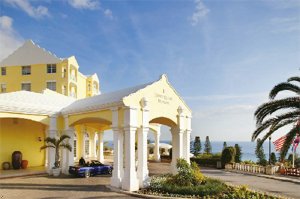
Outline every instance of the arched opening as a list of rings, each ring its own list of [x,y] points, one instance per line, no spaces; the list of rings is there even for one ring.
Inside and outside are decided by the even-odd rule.
[[[11,162],[12,154],[15,151],[21,151],[23,160],[28,160],[29,167],[44,166],[46,159],[45,150],[40,151],[40,147],[44,145],[43,141],[46,136],[46,125],[42,123],[27,119],[15,118],[0,118],[0,162]]]

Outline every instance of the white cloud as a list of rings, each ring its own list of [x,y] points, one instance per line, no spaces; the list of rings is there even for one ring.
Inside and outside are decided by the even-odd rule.
[[[0,16],[0,60],[4,59],[23,43],[24,39],[20,37],[13,28],[12,26],[13,22],[13,20],[11,17],[5,16]]]
[[[95,0],[68,0],[68,3],[73,7],[79,9],[88,9],[93,10],[98,9],[100,8],[100,4],[99,1]]]
[[[13,6],[18,7],[28,14],[30,16],[34,18],[40,18],[44,16],[49,16],[48,9],[47,7],[41,6],[33,7],[28,0],[4,0],[8,3]]]
[[[217,95],[199,96],[190,96],[182,97],[186,100],[207,101],[224,100],[240,99],[251,98],[265,98],[269,95],[268,94],[267,92],[264,92],[260,93],[256,93],[240,95]]]
[[[289,32],[300,31],[300,18],[298,17],[283,17],[279,18],[280,17],[271,19],[271,25],[274,27],[270,30],[274,33],[287,32]]]
[[[194,27],[195,26],[199,23],[201,19],[205,17],[210,11],[204,4],[202,1],[203,0],[195,0],[196,7],[194,12],[191,18],[191,23]]]
[[[104,12],[104,15],[110,19],[113,19],[113,15],[111,10],[110,9],[106,9]]]

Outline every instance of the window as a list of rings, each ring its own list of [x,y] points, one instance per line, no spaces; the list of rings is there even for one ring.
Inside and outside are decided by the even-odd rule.
[[[1,93],[5,93],[6,91],[6,84],[0,84],[1,88]]]
[[[22,75],[30,75],[31,73],[31,66],[22,66]]]
[[[31,91],[31,83],[22,83],[21,86],[21,90],[30,91]]]
[[[74,134],[74,144],[73,148],[74,154],[74,160],[77,156],[77,137],[75,132]]]
[[[53,91],[56,91],[56,82],[47,82],[47,88]]]
[[[65,78],[67,73],[66,68],[63,67],[62,70],[62,78]]]
[[[89,143],[90,145],[89,140],[89,136],[86,132],[85,135],[85,141],[84,139],[85,145],[85,155],[87,155],[88,157],[89,153]]]
[[[47,73],[48,73],[52,74],[50,73],[56,73],[56,64],[47,64]]]
[[[66,86],[63,85],[62,88],[62,93],[63,95],[67,95],[67,90]]]
[[[1,67],[1,74],[2,76],[6,75],[6,67]]]

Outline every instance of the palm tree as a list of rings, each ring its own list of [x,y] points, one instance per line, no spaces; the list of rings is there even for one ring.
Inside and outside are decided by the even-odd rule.
[[[274,132],[283,127],[288,125],[295,124],[290,130],[287,134],[287,138],[280,152],[281,158],[283,160],[287,153],[291,143],[299,128],[300,114],[300,87],[294,83],[300,83],[300,77],[291,77],[285,82],[277,84],[270,92],[269,97],[270,101],[259,106],[255,112],[256,125],[257,127],[252,136],[252,141],[254,141],[262,132],[267,131],[261,141],[260,147],[266,139],[271,136]],[[294,96],[274,100],[278,93],[283,91],[290,91],[296,95]]]
[[[71,138],[67,135],[61,135],[58,139],[49,137],[45,138],[45,140],[46,144],[39,149],[42,150],[48,148],[54,148],[55,150],[55,159],[54,166],[55,168],[59,168],[60,164],[59,163],[60,156],[59,149],[61,148],[65,148],[69,150],[71,153],[72,149],[72,146],[68,143],[64,142],[65,139],[69,139]]]

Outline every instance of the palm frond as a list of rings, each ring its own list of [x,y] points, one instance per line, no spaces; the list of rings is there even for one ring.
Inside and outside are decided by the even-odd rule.
[[[280,115],[269,119],[258,125],[257,128],[252,135],[252,141],[253,141],[257,138],[260,133],[272,126],[274,127],[272,128],[276,127],[278,123],[280,123],[287,119],[291,119],[292,121],[296,122],[300,116],[300,110],[295,110],[297,111],[293,111],[286,113]],[[279,128],[276,128],[276,130],[273,129],[272,132],[274,132]],[[284,126],[280,126],[280,128],[282,127]],[[271,131],[271,130],[272,129],[268,130]]]
[[[55,146],[51,145],[45,145],[41,147],[40,146],[40,151],[47,148],[55,148]]]
[[[290,82],[292,81],[296,81],[300,82],[300,77],[296,76],[292,77],[291,77],[286,81]]]
[[[72,150],[72,146],[68,143],[61,143],[59,146],[59,147],[68,149],[71,153]]]
[[[270,91],[269,96],[270,99],[274,99],[277,95],[279,92],[284,91],[291,91],[297,93],[295,94],[300,94],[300,87],[296,85],[289,83],[283,82],[285,83],[281,83],[277,85]]]
[[[70,136],[69,136],[65,134],[64,134],[62,135],[61,135],[58,141],[58,145],[59,144],[65,140],[66,139],[70,139]]]
[[[55,145],[57,140],[55,139],[57,138],[47,137],[47,139],[46,137],[44,141],[47,143],[50,143],[54,145]]]
[[[271,126],[270,129],[264,136],[261,140],[262,141],[258,147],[262,147],[261,146],[263,143],[265,141],[276,131],[281,128],[289,124],[292,124],[296,122],[298,120],[295,118],[293,119],[287,119],[280,122]]]
[[[283,109],[300,109],[300,97],[288,97],[290,98],[286,98],[265,103],[258,107],[254,114],[255,114],[256,121],[257,125],[260,125],[265,118],[267,116],[273,113],[278,110]]]

